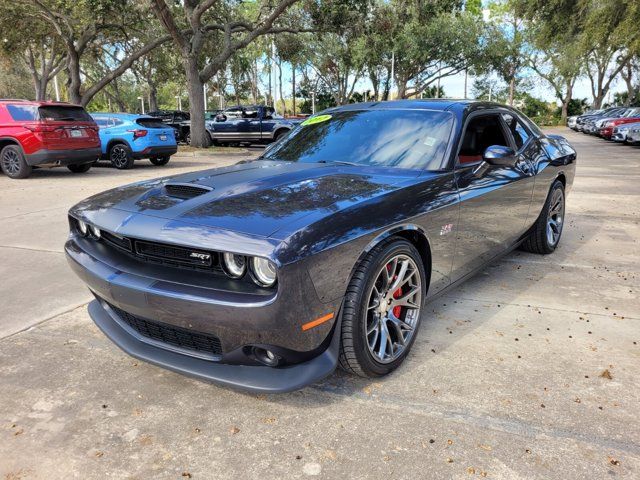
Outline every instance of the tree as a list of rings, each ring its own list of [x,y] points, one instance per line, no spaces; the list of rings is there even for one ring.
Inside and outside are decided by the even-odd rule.
[[[343,105],[348,103],[355,89],[357,82],[362,78],[365,66],[362,51],[356,44],[362,39],[349,31],[342,34],[328,33],[316,36],[310,49],[309,64],[317,76],[331,94],[337,105]]]
[[[513,106],[516,93],[516,87],[522,80],[522,74],[528,62],[528,47],[524,33],[526,28],[522,11],[518,3],[510,0],[501,0],[489,4],[490,16],[490,24],[487,39],[487,58],[492,68],[508,86],[508,104]]]
[[[536,39],[541,48],[530,56],[530,65],[534,71],[552,87],[556,97],[561,103],[561,123],[566,123],[569,105],[573,98],[573,90],[576,80],[582,75],[583,65],[581,61],[581,50],[578,44],[564,38],[551,41],[547,35]]]
[[[21,3],[25,15],[42,19],[48,23],[59,38],[65,51],[65,60],[64,69],[67,75],[67,90],[70,101],[84,106],[107,85],[127,71],[134,62],[160,45],[170,40],[169,36],[154,38],[146,38],[149,19],[137,3],[132,0],[86,0],[81,2],[73,0],[27,0]],[[109,71],[88,86],[84,84],[82,76],[82,60],[96,50],[100,50],[111,57]],[[123,59],[110,53],[117,48],[123,51],[123,43],[134,47]],[[112,18],[119,18],[119,23],[112,23]]]
[[[636,27],[640,22],[640,5],[634,1],[600,0],[596,2],[581,0],[577,2],[569,2],[565,0],[513,0],[526,17],[533,21],[552,38],[563,37],[573,39],[583,52],[581,62],[585,67],[585,72],[589,79],[593,98],[593,108],[600,108],[613,83],[630,59],[640,51],[640,30]]]
[[[623,102],[625,106],[629,106],[636,103],[635,102],[638,92],[637,85],[634,85],[634,77],[637,81],[640,70],[640,60],[637,56],[636,58],[629,58],[621,71],[621,76],[623,79],[627,88],[626,95]]]
[[[292,22],[287,22],[286,14],[299,0],[277,0],[274,6],[271,2],[261,1],[250,4],[227,1],[205,0],[184,0],[181,5],[169,6],[165,0],[150,0],[152,9],[177,48],[185,71],[191,116],[191,145],[198,147],[207,146],[209,142],[204,120],[204,100],[203,85],[221,70],[235,53],[245,48],[260,37],[272,33],[299,31],[301,28]]]
[[[31,77],[36,100],[43,100],[47,98],[47,91],[49,83],[63,66],[64,52],[56,38],[50,35],[48,25],[39,19],[32,18],[24,14],[24,5],[17,3],[9,3],[2,5],[0,16],[0,27],[3,33],[3,40],[2,47],[7,56],[11,55],[16,57],[25,66]],[[26,36],[24,32],[30,32]]]
[[[394,80],[398,89],[397,96],[402,99],[415,95],[419,95],[426,89],[441,79],[459,73],[467,68],[471,68],[482,60],[484,46],[481,41],[484,25],[470,13],[462,11],[460,2],[442,0],[434,2],[415,1],[406,3],[399,1],[392,4],[395,15],[395,24],[391,34],[391,44],[394,55]]]

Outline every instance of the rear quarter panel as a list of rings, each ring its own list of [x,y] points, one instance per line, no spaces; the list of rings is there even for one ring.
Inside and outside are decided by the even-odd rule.
[[[554,181],[560,177],[564,177],[566,193],[570,192],[574,180],[577,156],[576,152],[565,138],[557,135],[549,135],[539,140],[546,155],[541,155],[538,160],[536,167],[537,171],[531,207],[531,215],[529,215],[532,224],[537,219],[543,207],[550,189]]]

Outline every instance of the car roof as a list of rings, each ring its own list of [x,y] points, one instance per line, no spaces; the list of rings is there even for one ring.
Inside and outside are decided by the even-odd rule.
[[[326,111],[330,112],[332,111],[374,109],[420,109],[446,111],[450,111],[458,113],[465,111],[500,108],[507,109],[513,109],[510,107],[501,103],[467,99],[419,99],[417,100],[400,100],[377,102],[370,102],[350,104],[331,108]]]
[[[20,103],[28,105],[47,106],[52,106],[75,107],[82,107],[76,104],[66,102],[48,101],[38,101],[22,99],[0,99],[0,103],[8,103],[15,104]]]
[[[89,114],[93,117],[94,116],[106,116],[130,120],[136,120],[142,118],[147,118],[151,120],[159,120],[157,118],[146,114],[120,113],[104,112],[92,112]]]

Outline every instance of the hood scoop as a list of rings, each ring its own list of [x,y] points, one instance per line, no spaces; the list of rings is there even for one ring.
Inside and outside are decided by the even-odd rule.
[[[163,187],[168,196],[185,200],[193,198],[209,192],[213,190],[212,187],[196,185],[188,183],[168,183]]]

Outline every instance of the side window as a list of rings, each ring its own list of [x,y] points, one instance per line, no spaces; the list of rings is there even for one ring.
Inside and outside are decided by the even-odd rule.
[[[13,105],[9,104],[11,105],[7,105],[7,109],[14,121],[31,121],[36,120],[38,115],[38,111],[36,106],[28,105]]]
[[[509,129],[510,130],[515,142],[518,151],[528,140],[531,134],[517,118],[510,114],[502,114],[502,116]]]
[[[94,117],[94,119],[96,123],[100,129],[106,128],[108,125],[108,119],[103,117]]]
[[[458,163],[462,165],[475,163],[481,161],[485,150],[492,145],[510,146],[506,138],[498,114],[493,115],[484,115],[473,117],[468,123],[465,129],[460,147],[458,159]]]

